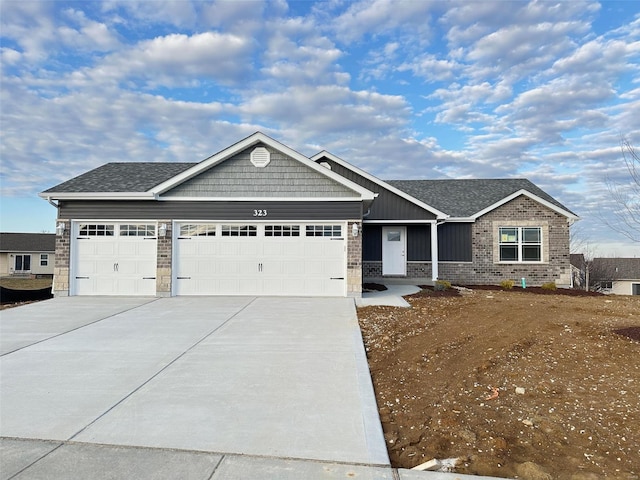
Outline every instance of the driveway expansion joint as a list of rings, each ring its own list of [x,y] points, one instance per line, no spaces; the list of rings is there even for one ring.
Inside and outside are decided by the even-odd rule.
[[[237,316],[255,301],[257,299],[254,297],[245,305],[240,309],[234,312],[230,317],[210,331],[176,357],[170,362],[165,365],[159,370],[145,381],[122,398],[82,428],[69,437],[68,440],[71,440],[79,435],[98,421],[137,392],[151,381],[178,361],[186,354],[197,346]]]

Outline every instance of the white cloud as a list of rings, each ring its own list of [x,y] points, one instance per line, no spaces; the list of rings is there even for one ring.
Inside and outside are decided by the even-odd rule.
[[[398,71],[404,71],[411,70],[415,76],[422,77],[429,81],[439,82],[454,79],[458,70],[460,69],[460,65],[455,61],[443,59],[438,59],[434,54],[426,54],[410,63],[404,63],[398,67]]]
[[[59,55],[62,50],[70,47],[76,50],[76,54],[82,52],[107,51],[117,46],[119,42],[117,34],[104,23],[88,19],[83,12],[69,8],[58,16],[54,10],[55,2],[20,1],[5,1],[0,4],[2,11],[0,18],[0,24],[3,37],[12,40],[20,50],[24,60],[30,64],[38,64],[50,58]]]
[[[183,34],[172,34],[141,42],[130,49],[111,54],[95,66],[74,72],[70,79],[78,86],[97,85],[107,82],[121,82],[129,80],[144,79],[150,86],[163,85],[167,86],[192,85],[202,79],[217,81],[223,84],[231,84],[246,76],[251,68],[250,58],[254,45],[251,39],[235,35],[215,32],[207,32],[190,36]]]
[[[421,1],[375,0],[373,1],[360,1],[349,4],[349,8],[332,22],[332,27],[337,33],[338,38],[346,42],[357,41],[368,35],[373,36],[385,34],[396,29],[407,30],[412,30],[414,34],[426,38],[430,30],[429,21],[434,2],[428,1]]]
[[[194,26],[198,17],[196,6],[192,1],[176,0],[150,1],[146,0],[109,0],[101,2],[100,7],[103,12],[113,13],[122,10],[124,11],[128,22],[139,22],[148,25],[159,23],[163,23],[180,27],[187,27]]]
[[[22,58],[22,54],[18,51],[11,48],[6,48],[2,47],[4,48],[0,48],[0,58],[2,63],[6,65],[14,65],[18,63]]]

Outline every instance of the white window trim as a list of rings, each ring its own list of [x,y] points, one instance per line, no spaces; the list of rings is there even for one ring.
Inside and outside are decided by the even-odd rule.
[[[493,221],[493,252],[494,264],[523,264],[540,265],[549,263],[549,251],[548,247],[549,229],[548,222],[544,221]],[[521,261],[522,251],[522,242],[521,229],[519,234],[518,253],[519,260],[515,261],[502,261],[500,258],[500,228],[540,228],[541,232],[541,240],[540,244],[541,250],[541,261]]]

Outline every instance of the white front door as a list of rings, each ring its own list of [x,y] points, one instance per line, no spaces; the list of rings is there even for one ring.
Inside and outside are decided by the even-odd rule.
[[[382,270],[382,275],[406,275],[406,227],[382,227],[382,233],[383,237],[382,242],[382,257],[383,261]]]

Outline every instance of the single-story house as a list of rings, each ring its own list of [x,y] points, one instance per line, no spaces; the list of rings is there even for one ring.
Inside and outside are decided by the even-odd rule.
[[[56,243],[56,238],[55,234],[40,233],[0,233],[0,276],[17,275],[53,275]]]
[[[601,292],[620,295],[640,295],[640,258],[594,258],[590,269],[598,275],[597,279]]]
[[[522,179],[484,180],[419,180],[383,181],[325,151],[309,158],[258,131],[199,163],[109,163],[42,192],[40,196],[57,207],[55,295],[279,295],[360,296],[363,282],[389,282],[426,283],[441,279],[463,284],[484,284],[525,277],[529,285],[555,282],[560,285],[570,285],[569,226],[579,217],[532,183]]]

